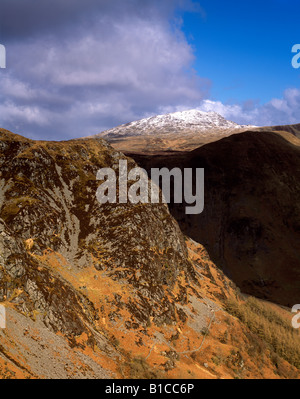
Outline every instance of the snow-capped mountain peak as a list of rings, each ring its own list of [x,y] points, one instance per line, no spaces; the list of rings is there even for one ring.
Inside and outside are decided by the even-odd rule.
[[[218,130],[230,130],[239,129],[245,127],[227,120],[216,112],[206,112],[195,109],[185,111],[172,113],[162,115],[158,115],[122,125],[112,129],[100,133],[101,136],[109,138],[135,136],[156,134],[179,133],[195,133],[199,130],[199,133],[209,130],[217,129]]]

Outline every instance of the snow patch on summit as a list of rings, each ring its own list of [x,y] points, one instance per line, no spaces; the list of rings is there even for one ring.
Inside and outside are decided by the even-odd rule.
[[[178,133],[186,133],[205,132],[212,129],[225,130],[223,131],[245,128],[246,126],[239,125],[234,122],[227,120],[216,112],[206,112],[195,109],[186,111],[178,112],[155,116],[118,126],[118,127],[105,131],[99,134],[100,136],[108,138],[123,137],[157,134]]]

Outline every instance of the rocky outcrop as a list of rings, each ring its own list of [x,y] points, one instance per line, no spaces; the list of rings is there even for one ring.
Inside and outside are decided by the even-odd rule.
[[[58,143],[46,142],[35,142],[2,130],[0,145],[0,208],[0,301],[10,305],[27,317],[35,318],[37,313],[46,327],[55,333],[62,333],[72,345],[76,345],[76,338],[85,335],[87,345],[105,347],[112,351],[111,342],[97,333],[97,323],[104,317],[101,305],[92,302],[86,276],[91,275],[97,290],[101,290],[101,277],[105,274],[107,281],[126,284],[126,299],[123,293],[111,292],[114,296],[115,311],[110,310],[110,318],[115,319],[119,317],[118,312],[123,308],[127,309],[128,319],[123,323],[146,326],[149,320],[158,325],[171,324],[176,319],[175,298],[169,299],[179,272],[185,271],[188,278],[191,267],[184,238],[176,222],[171,216],[166,205],[122,205],[114,204],[100,205],[95,194],[100,183],[95,179],[98,169],[102,167],[117,168],[119,159],[126,159],[124,155],[115,151],[102,139],[82,140]],[[129,168],[136,166],[129,158]]]
[[[138,313],[140,321],[145,323],[151,315],[151,308],[156,308],[156,320],[160,320],[159,311],[165,294],[163,285],[171,289],[180,271],[188,268],[187,252],[183,237],[176,222],[170,215],[166,205],[100,205],[96,198],[96,191],[99,184],[96,179],[97,170],[102,167],[118,168],[118,160],[125,157],[120,153],[116,153],[103,139],[70,142],[66,143],[41,143],[20,139],[4,131],[1,142],[1,231],[1,267],[9,282],[3,282],[1,292],[9,300],[14,294],[15,289],[21,287],[31,299],[36,309],[45,309],[49,320],[49,300],[43,292],[46,286],[51,291],[49,271],[37,271],[40,258],[47,252],[58,252],[75,268],[80,269],[92,264],[96,270],[105,270],[118,279],[127,278],[137,290],[146,290],[149,297],[148,309],[142,309]],[[63,293],[66,301],[80,302],[79,298],[67,291]],[[56,291],[66,287],[56,281]],[[161,322],[164,320],[165,309],[161,314]],[[52,297],[50,302],[54,304],[56,299]],[[169,308],[170,318],[173,310]],[[61,325],[67,325],[63,319]],[[64,317],[61,311],[60,318]],[[134,162],[130,161],[133,168]]]

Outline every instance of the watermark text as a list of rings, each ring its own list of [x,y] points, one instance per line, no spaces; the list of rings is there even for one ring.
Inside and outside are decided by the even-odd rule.
[[[150,181],[146,170],[138,167],[128,170],[127,160],[120,160],[119,165],[118,180],[115,170],[111,168],[103,168],[97,171],[97,180],[104,181],[98,188],[96,195],[99,203],[104,204],[109,203],[113,204],[117,203],[124,204],[128,203],[135,204],[141,203],[145,204],[150,203],[154,204],[163,203],[171,203],[172,197],[175,204],[180,204],[184,202],[188,205],[185,209],[186,214],[193,215],[202,213],[204,209],[204,169],[198,169],[194,170],[189,168],[183,170],[176,168],[169,170],[165,168],[160,169],[156,168],[151,169]],[[173,185],[173,196],[171,194],[171,188]],[[129,188],[129,182],[132,183]]]
[[[0,305],[0,329],[5,329],[6,327],[6,310],[4,305]]]
[[[292,48],[292,53],[296,53],[296,54],[292,59],[292,64],[293,68],[297,69],[300,68],[300,44],[295,44]]]
[[[6,68],[6,49],[4,45],[0,44],[0,68]]]
[[[300,328],[300,304],[295,304],[292,309],[292,313],[298,313],[293,317],[292,321],[292,324],[293,328],[297,329]]]

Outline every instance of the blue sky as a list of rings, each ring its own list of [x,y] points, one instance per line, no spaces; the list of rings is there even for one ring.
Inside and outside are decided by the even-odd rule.
[[[67,139],[95,134],[118,125],[154,115],[196,108],[201,110],[218,112],[226,118],[242,124],[267,125],[300,123],[300,69],[291,68],[292,46],[300,42],[300,32],[299,28],[300,4],[295,0],[232,1],[204,0],[60,0],[0,0],[0,44],[5,45],[7,52],[7,69],[0,69],[0,126],[33,139]]]
[[[243,1],[229,0],[225,1],[213,0],[204,0],[200,2],[202,9],[202,13],[183,13],[183,31],[194,48],[196,58],[195,67],[199,75],[208,77],[212,82],[211,94],[214,99],[226,102],[246,101],[252,99],[263,103],[269,101],[274,97],[281,95],[284,90],[293,87],[299,87],[300,79],[300,72],[291,67],[291,49],[294,44],[300,42],[300,2],[295,0],[259,0]]]

